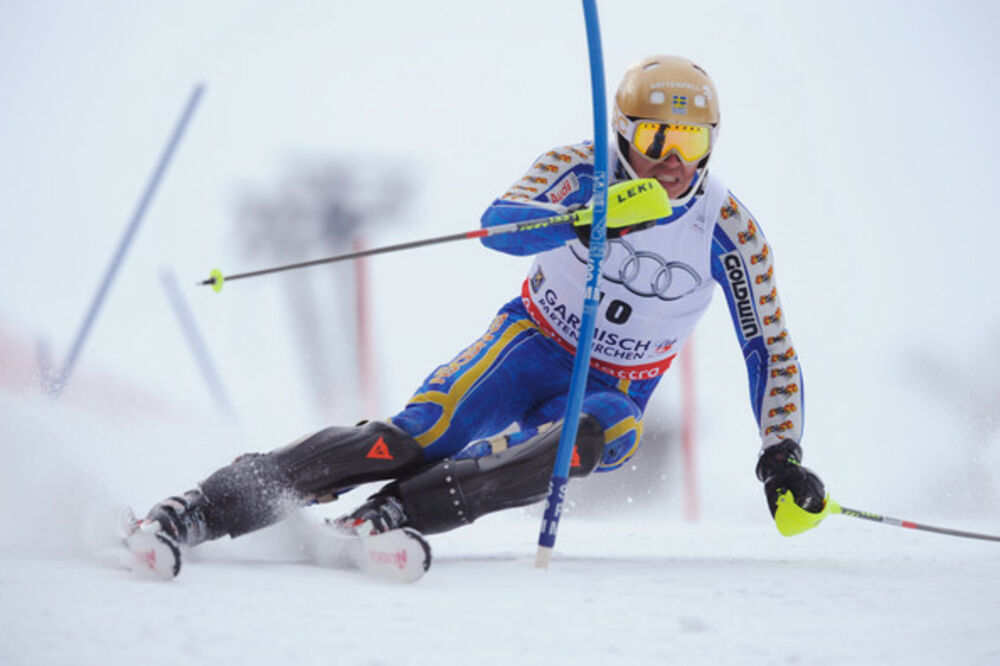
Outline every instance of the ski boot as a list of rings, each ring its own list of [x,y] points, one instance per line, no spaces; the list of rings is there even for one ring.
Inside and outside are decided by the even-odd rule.
[[[403,528],[408,525],[408,520],[401,500],[391,494],[376,494],[352,512],[329,522],[343,531],[357,534],[365,523],[371,524],[365,527],[370,535],[385,533],[391,530]]]

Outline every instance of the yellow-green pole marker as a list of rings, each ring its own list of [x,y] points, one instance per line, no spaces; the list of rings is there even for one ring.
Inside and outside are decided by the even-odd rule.
[[[209,281],[214,291],[220,293],[224,285],[225,278],[221,270],[217,269],[213,269],[211,272]]]

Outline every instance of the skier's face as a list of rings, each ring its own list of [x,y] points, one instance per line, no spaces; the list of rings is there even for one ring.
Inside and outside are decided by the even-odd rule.
[[[639,178],[656,178],[667,192],[671,199],[676,199],[685,193],[690,186],[697,170],[698,162],[685,162],[679,158],[677,154],[672,152],[664,159],[660,161],[651,161],[636,150],[633,145],[629,145],[629,162]]]

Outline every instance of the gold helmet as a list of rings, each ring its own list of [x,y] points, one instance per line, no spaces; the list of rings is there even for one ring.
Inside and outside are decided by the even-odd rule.
[[[677,200],[671,201],[676,205],[684,205],[696,194],[707,172],[708,161],[717,135],[720,118],[717,92],[711,79],[701,67],[686,58],[666,55],[658,55],[645,58],[631,66],[625,73],[616,93],[612,124],[617,136],[616,150],[619,161],[630,177],[637,178],[628,160],[630,142],[641,153],[654,160],[662,159],[674,151],[683,161],[700,163],[689,189]]]

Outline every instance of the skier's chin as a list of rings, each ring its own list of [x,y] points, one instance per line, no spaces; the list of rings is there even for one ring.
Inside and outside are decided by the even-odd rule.
[[[668,175],[662,176],[658,175],[657,179],[667,192],[670,199],[679,199],[687,190],[690,184],[689,179],[686,179],[681,176]]]

